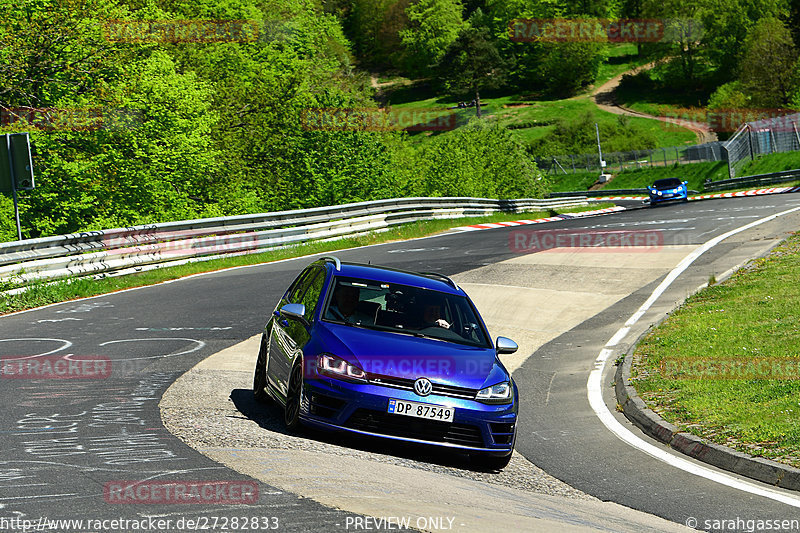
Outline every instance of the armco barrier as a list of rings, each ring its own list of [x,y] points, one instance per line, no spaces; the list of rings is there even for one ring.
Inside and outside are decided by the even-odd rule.
[[[777,184],[795,180],[800,180],[800,169],[779,172],[748,176],[708,182],[704,184],[704,191],[716,191],[746,187]]]
[[[548,196],[551,198],[572,198],[580,196],[591,197],[620,196],[636,196],[647,195],[649,191],[647,188],[638,188],[634,189],[601,189],[590,191],[553,192]]]
[[[151,265],[160,265],[259,252],[314,240],[338,239],[415,221],[485,215],[500,211],[517,212],[588,205],[585,198],[501,200],[480,198],[407,198],[382,200],[308,209],[174,222],[86,232],[4,243],[0,243],[0,281],[23,285],[34,280],[46,280],[91,275],[107,275]]]

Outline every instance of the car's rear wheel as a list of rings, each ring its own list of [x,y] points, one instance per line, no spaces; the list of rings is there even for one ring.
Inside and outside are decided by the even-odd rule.
[[[473,464],[474,465],[483,470],[487,470],[496,471],[504,468],[509,464],[513,452],[506,455],[500,456],[484,454],[477,454],[471,455],[470,459]]]
[[[265,403],[269,401],[270,397],[266,390],[267,383],[266,374],[266,369],[267,349],[265,339],[262,335],[259,352],[254,372],[253,393],[255,400],[259,402]]]
[[[286,400],[284,420],[286,428],[290,431],[296,431],[300,425],[299,417],[302,389],[302,383],[303,377],[301,364],[295,364],[290,375]]]

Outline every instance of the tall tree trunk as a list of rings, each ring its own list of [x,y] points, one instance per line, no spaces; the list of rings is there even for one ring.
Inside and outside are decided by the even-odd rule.
[[[475,94],[476,96],[475,100],[476,108],[476,114],[479,119],[482,115],[481,110],[480,98],[478,89],[476,88]]]

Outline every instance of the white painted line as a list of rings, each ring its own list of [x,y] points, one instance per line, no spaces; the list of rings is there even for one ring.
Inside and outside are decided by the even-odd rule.
[[[742,480],[729,474],[719,472],[668,452],[664,449],[647,442],[637,436],[619,422],[609,410],[602,397],[602,375],[608,361],[613,353],[612,349],[604,348],[600,353],[589,376],[587,383],[587,393],[589,402],[596,415],[609,430],[626,443],[652,457],[689,473],[742,491],[761,496],[795,507],[800,508],[800,498],[777,491],[756,483]],[[639,320],[680,274],[684,272],[698,257],[724,240],[738,233],[796,211],[800,211],[799,207],[765,217],[720,235],[706,242],[688,255],[671,271],[636,312],[612,338],[606,346],[618,343],[625,335],[620,332],[627,331]]]
[[[64,339],[44,338],[13,338],[9,339],[0,339],[0,342],[36,341],[52,341],[62,343],[60,347],[41,354],[26,356],[15,357],[7,360],[22,360],[46,356],[66,349],[72,346],[72,342]]]
[[[157,341],[161,342],[168,341],[187,341],[195,343],[194,347],[190,349],[175,353],[149,356],[126,358],[119,358],[114,360],[119,361],[128,361],[149,359],[173,357],[194,352],[203,348],[207,344],[203,341],[194,339],[174,337],[176,338],[151,338],[129,339],[124,339],[104,342],[97,346],[105,346],[110,344],[146,341]]]

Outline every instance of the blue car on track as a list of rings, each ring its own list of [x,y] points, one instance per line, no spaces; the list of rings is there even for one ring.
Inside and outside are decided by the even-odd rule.
[[[677,201],[688,202],[688,189],[686,181],[682,181],[678,178],[666,178],[655,181],[652,186],[648,186],[651,207],[667,201]]]
[[[499,469],[508,464],[514,447],[518,409],[518,389],[498,356],[515,352],[518,345],[509,339],[499,336],[494,344],[474,304],[457,284],[442,274],[417,273],[370,265],[342,262],[333,256],[310,263],[295,279],[278,304],[264,329],[254,375],[254,396],[260,402],[271,398],[283,408],[285,424],[292,431],[301,425],[455,449],[467,452],[474,463],[484,468]]]

